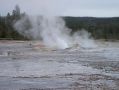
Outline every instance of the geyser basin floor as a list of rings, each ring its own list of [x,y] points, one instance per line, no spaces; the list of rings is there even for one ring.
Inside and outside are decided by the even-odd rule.
[[[99,47],[94,49],[80,49],[82,48],[77,49],[73,48],[64,50],[55,50],[47,48],[42,45],[37,45],[40,43],[36,41],[0,41],[0,90],[36,90],[40,89],[49,90],[97,90],[119,90],[119,43],[117,42],[112,42],[114,43],[108,42],[98,43]]]

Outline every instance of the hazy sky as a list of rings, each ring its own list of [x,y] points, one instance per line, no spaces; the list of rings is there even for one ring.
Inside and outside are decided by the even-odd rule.
[[[32,15],[45,14],[57,15],[74,16],[87,16],[104,17],[110,17],[119,16],[119,0],[0,0],[0,14],[2,15],[6,15],[7,12],[12,12],[13,9],[16,4],[18,4],[20,6],[21,10],[26,12]]]

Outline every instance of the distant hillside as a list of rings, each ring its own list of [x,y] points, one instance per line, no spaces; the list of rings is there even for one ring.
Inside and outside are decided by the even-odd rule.
[[[103,39],[119,39],[119,17],[105,18],[88,17],[87,17],[64,17],[65,22],[66,20],[66,24],[69,28],[73,29],[74,32],[81,29],[85,29],[90,32],[91,32],[94,38]]]

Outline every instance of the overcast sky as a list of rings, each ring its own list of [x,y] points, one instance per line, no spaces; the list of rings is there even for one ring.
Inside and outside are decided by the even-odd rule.
[[[48,14],[54,15],[73,16],[85,16],[102,17],[110,17],[119,16],[119,0],[0,0],[0,14],[2,15],[6,15],[8,11],[9,12],[13,12],[11,11],[13,10],[15,5],[18,4],[20,7],[22,12],[23,11],[24,11],[28,13],[29,14],[33,15]]]

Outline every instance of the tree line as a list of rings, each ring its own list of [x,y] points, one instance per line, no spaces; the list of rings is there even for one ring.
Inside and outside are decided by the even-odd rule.
[[[107,39],[105,40],[111,39],[116,40],[114,39],[119,39],[119,17],[105,18],[88,17],[63,17],[64,21],[65,19],[66,25],[66,26],[72,29],[72,32],[70,33],[73,33],[79,30],[84,29],[91,33],[94,38],[97,39]],[[5,16],[1,16],[0,14],[0,38],[4,39],[8,39],[11,38],[9,39],[24,40],[28,40],[28,38],[24,36],[19,34],[14,28],[13,26],[15,22],[21,18],[22,16],[26,15],[25,13],[21,13],[20,8],[18,5],[16,5],[14,11],[13,9],[12,14],[9,13]]]
[[[94,38],[97,39],[108,39],[106,40],[113,39],[111,40],[119,39],[119,17],[102,18],[90,17],[64,17],[65,22],[66,20],[66,25],[73,30],[72,33],[79,30],[84,29],[91,33]]]
[[[21,35],[15,30],[13,26],[16,21],[20,19],[24,14],[25,16],[25,13],[21,13],[20,10],[19,6],[17,5],[16,5],[14,10],[12,12],[12,14],[11,14],[8,12],[6,16],[1,16],[0,14],[0,39],[14,39],[18,40],[27,39],[25,37]]]

